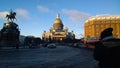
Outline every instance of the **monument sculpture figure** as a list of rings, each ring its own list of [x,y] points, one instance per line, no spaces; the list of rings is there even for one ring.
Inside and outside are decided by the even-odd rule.
[[[18,50],[19,46],[19,40],[20,32],[18,26],[14,21],[14,19],[16,19],[15,15],[16,17],[16,12],[14,12],[11,10],[9,14],[6,15],[7,21],[8,22],[4,23],[4,25],[0,32],[1,32],[0,35],[1,33],[0,46],[1,47],[5,47],[3,46],[8,47],[16,47]]]
[[[16,17],[16,12],[14,12],[11,10],[9,14],[6,15],[7,20],[11,19],[9,20],[14,21],[14,19],[16,19],[15,15]]]

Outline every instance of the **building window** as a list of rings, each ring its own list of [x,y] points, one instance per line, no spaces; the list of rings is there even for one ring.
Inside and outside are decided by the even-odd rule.
[[[96,29],[99,28],[99,25],[96,25]]]
[[[111,21],[108,22],[111,23]]]
[[[103,20],[102,23],[105,23]]]
[[[98,37],[98,32],[96,34]]]

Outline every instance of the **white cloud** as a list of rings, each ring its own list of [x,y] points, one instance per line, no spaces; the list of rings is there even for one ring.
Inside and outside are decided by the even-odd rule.
[[[5,19],[6,15],[10,13],[6,11],[2,12],[0,12],[0,19]]]
[[[79,10],[72,10],[64,9],[61,11],[65,14],[69,15],[70,19],[75,22],[80,22],[90,17],[90,14],[78,11]]]
[[[21,16],[28,19],[29,17],[29,12],[27,10],[23,9],[16,9],[16,13]]]
[[[38,5],[37,8],[38,10],[44,12],[48,12],[46,13],[52,12],[49,8],[42,6]]]

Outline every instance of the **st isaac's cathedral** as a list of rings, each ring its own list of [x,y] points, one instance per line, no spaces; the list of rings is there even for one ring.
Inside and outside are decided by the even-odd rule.
[[[49,30],[49,32],[44,31],[43,36],[42,34],[42,39],[46,41],[54,40],[55,41],[62,41],[68,39],[75,39],[75,35],[73,31],[72,32],[68,32],[68,28],[63,29],[64,26],[61,19],[60,20],[60,16],[58,13],[57,15],[53,25],[53,29],[52,26]]]

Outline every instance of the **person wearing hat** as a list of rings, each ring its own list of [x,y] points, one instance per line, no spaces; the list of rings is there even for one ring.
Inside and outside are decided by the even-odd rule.
[[[108,28],[104,30],[101,32],[100,38],[100,42],[96,42],[95,44],[94,55],[94,59],[98,61],[99,61],[99,68],[120,68],[120,39],[113,37],[112,30],[113,32],[113,28]]]

